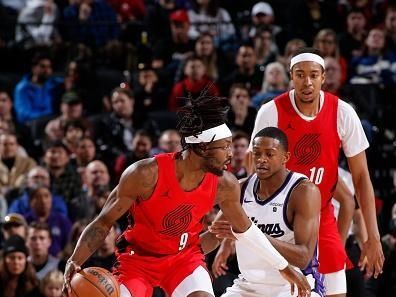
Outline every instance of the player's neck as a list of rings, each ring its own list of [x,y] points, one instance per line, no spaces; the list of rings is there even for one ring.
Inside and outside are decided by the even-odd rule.
[[[190,191],[196,188],[202,181],[206,173],[202,169],[201,162],[200,158],[193,153],[189,151],[184,151],[181,156],[181,158],[177,160],[175,164],[176,170],[176,177],[181,187],[186,191]]]
[[[320,109],[320,96],[317,96],[319,97],[311,102],[304,102],[300,100],[297,98],[295,99],[295,103],[298,110],[304,115],[308,117],[314,117],[319,113]]]
[[[284,169],[282,169],[271,177],[271,178],[263,180],[259,180],[259,186],[257,190],[257,194],[260,200],[265,200],[272,196],[283,184],[289,172],[288,170]]]

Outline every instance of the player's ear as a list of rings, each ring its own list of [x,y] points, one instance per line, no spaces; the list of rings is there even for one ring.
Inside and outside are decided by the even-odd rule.
[[[291,155],[290,152],[286,152],[284,155],[284,159],[282,164],[286,164],[289,160]]]

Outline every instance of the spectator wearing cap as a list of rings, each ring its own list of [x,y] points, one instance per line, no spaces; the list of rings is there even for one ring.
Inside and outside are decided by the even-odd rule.
[[[63,79],[52,75],[52,62],[49,56],[40,53],[33,57],[32,64],[31,73],[24,76],[20,82],[15,86],[14,101],[14,105],[17,118],[20,123],[24,123],[41,118],[55,115],[55,106],[62,90]]]
[[[75,120],[82,119],[83,111],[83,106],[82,101],[78,94],[72,91],[68,91],[62,96],[60,109],[61,113],[58,117],[48,122],[45,128],[45,133],[49,141],[56,141],[61,140],[64,136],[64,127],[66,122],[71,120]]]
[[[8,212],[11,213],[18,213],[24,216],[30,211],[28,189],[38,187],[39,185],[43,185],[50,188],[50,176],[48,170],[40,166],[36,166],[27,173],[26,186],[23,190],[19,192],[17,197],[13,200],[9,207]],[[53,194],[52,205],[52,209],[56,212],[60,213],[66,216],[68,216],[67,206],[64,200],[61,196]]]
[[[188,33],[190,26],[190,22],[187,11],[180,9],[182,10],[177,10],[171,13],[169,17],[170,19],[171,39],[163,38],[154,44],[153,49],[153,53],[154,57],[153,64],[156,67],[164,67],[166,64],[166,69],[169,77],[174,77],[178,68],[180,62],[184,60],[190,53],[194,51],[194,42],[189,38]]]
[[[4,221],[2,224],[2,236],[4,240],[6,240],[13,235],[17,235],[23,238],[26,238],[27,232],[27,223],[25,219],[22,215],[15,213],[10,213],[4,217]]]
[[[215,0],[208,0],[204,1],[196,0],[192,0],[192,9],[188,10],[188,14],[191,25],[188,34],[190,38],[195,40],[199,37],[201,32],[209,32],[215,37],[216,41],[223,41],[229,39],[235,35],[235,28],[232,22],[228,11],[223,8],[219,7],[219,1]]]
[[[57,213],[52,210],[52,196],[50,191],[47,187],[43,186],[37,186],[39,187],[29,189],[29,196],[30,212],[26,216],[26,221],[30,224],[33,222],[38,222],[45,223],[49,226],[52,239],[49,251],[51,255],[55,256],[65,247],[71,228],[71,223],[69,219],[61,214]]]
[[[0,193],[5,195],[7,191],[13,188],[17,188],[21,187],[25,179],[27,172],[35,166],[36,162],[31,158],[27,156],[22,156],[18,154],[18,143],[16,135],[12,134],[2,134],[0,137],[0,189],[1,187]]]
[[[36,271],[37,278],[41,281],[49,271],[57,270],[58,266],[60,260],[49,253],[52,242],[50,227],[46,223],[40,222],[34,222],[29,225],[28,230],[26,242],[29,252],[28,261],[32,263]]]
[[[39,282],[32,264],[27,260],[28,252],[24,239],[17,235],[13,235],[4,242],[3,252],[3,256],[0,262],[0,293],[5,297],[29,297],[39,294],[39,287],[38,289]]]
[[[82,188],[81,179],[79,173],[75,171],[69,163],[69,153],[67,148],[62,142],[58,141],[49,144],[46,149],[44,155],[43,159],[45,167],[50,173],[51,191],[55,194],[62,196],[68,206],[68,212],[70,213],[69,203],[73,198],[78,197],[81,193],[81,186]]]
[[[271,32],[271,37],[274,42],[271,45],[271,52],[279,52],[279,48],[283,49],[285,44],[287,40],[286,39],[285,32],[282,31],[282,28],[274,24],[275,18],[274,12],[270,4],[266,2],[260,2],[255,4],[252,8],[251,12],[251,16],[252,26],[249,32],[249,37],[254,39],[257,35],[258,37],[257,32],[259,28],[263,27],[268,28]]]

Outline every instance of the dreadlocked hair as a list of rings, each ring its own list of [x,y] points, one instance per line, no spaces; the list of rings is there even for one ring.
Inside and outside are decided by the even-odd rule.
[[[181,136],[181,143],[184,150],[190,147],[190,144],[186,143],[184,138],[190,136],[196,136],[202,133],[202,131],[212,128],[225,123],[226,121],[226,115],[229,108],[227,98],[221,97],[208,96],[208,90],[212,85],[208,85],[201,92],[199,96],[194,98],[189,94],[187,98],[187,104],[179,110],[177,114],[179,119],[177,127]]]

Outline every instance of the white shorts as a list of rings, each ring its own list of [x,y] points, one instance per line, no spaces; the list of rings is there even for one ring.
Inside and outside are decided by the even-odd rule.
[[[347,289],[346,278],[345,269],[332,273],[324,274],[324,283],[326,295],[346,294],[347,293]]]
[[[239,278],[234,281],[234,286],[227,288],[227,291],[221,297],[292,297],[296,297],[299,293],[296,287],[293,295],[291,295],[291,289],[290,285],[281,285],[283,286],[275,285],[271,286],[266,284],[253,283],[241,278]],[[313,291],[311,293],[311,297],[322,297],[317,293]],[[307,277],[308,282],[312,285],[315,281],[313,279],[311,280]]]
[[[199,291],[203,291],[208,293],[214,296],[211,279],[207,271],[202,266],[198,266],[193,272],[193,273],[188,276],[176,287],[171,296],[172,297],[185,297],[194,292]],[[131,293],[128,290],[125,285],[121,284],[120,289],[120,297],[132,297]]]

